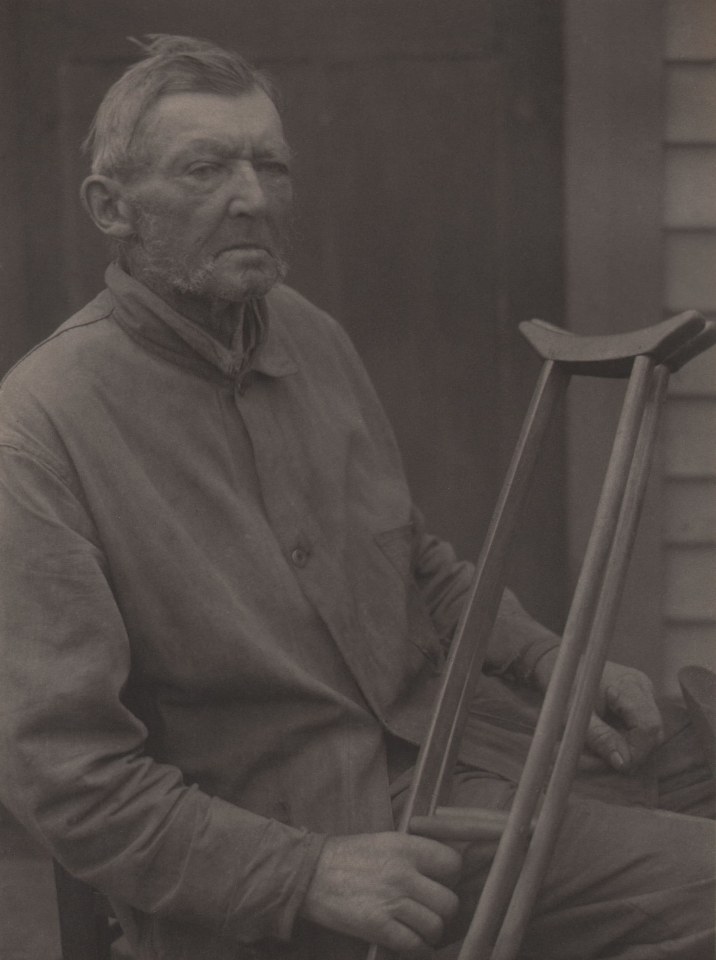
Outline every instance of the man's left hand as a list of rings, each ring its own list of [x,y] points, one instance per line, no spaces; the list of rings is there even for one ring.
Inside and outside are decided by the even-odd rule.
[[[587,745],[609,765],[619,772],[628,772],[642,763],[654,748],[663,741],[663,724],[650,679],[640,670],[607,661],[602,676],[596,708],[589,725],[586,741]],[[544,691],[552,673],[558,652],[556,648],[539,660],[535,670],[535,680]]]
[[[587,745],[617,771],[626,772],[638,766],[664,738],[662,718],[656,702],[651,681],[642,671],[608,661],[605,666],[600,686],[596,709],[591,719],[587,735]]]

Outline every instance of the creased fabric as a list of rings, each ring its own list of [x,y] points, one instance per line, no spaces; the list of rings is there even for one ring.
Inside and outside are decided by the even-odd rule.
[[[385,734],[417,743],[473,570],[430,534],[412,503],[391,429],[350,343],[337,323],[288,288],[278,287],[256,307],[250,371],[239,354],[208,341],[148,290],[112,265],[104,292],[16,366],[0,390],[0,732],[3,800],[71,871],[132,908],[145,956],[235,958],[238,943],[289,938],[325,834],[393,828],[385,754]],[[517,676],[557,638],[530,619],[508,593],[489,653],[493,671]],[[521,737],[487,719],[492,739],[470,745],[468,760],[509,776],[520,765]]]

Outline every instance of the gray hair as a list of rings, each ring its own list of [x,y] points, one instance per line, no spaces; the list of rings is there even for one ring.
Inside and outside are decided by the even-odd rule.
[[[144,59],[130,67],[110,88],[101,103],[82,148],[92,157],[92,173],[128,179],[142,168],[144,144],[140,129],[143,118],[160,97],[173,93],[192,92],[238,95],[258,89],[264,91],[277,106],[277,95],[269,78],[238,54],[201,39],[163,34],[148,34],[146,43],[136,42],[145,54]]]

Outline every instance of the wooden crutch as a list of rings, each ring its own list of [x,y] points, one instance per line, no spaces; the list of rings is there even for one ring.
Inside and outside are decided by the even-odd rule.
[[[521,324],[520,330],[544,362],[490,526],[467,601],[459,624],[399,827],[402,831],[442,840],[500,839],[496,854],[458,960],[512,960],[516,956],[554,845],[594,705],[640,513],[660,412],[671,373],[716,342],[716,325],[691,310],[654,326],[621,335],[581,337],[536,320]],[[628,379],[626,393],[592,529],[554,669],[510,813],[441,806],[450,787],[449,776],[455,761],[470,699],[480,675],[505,582],[510,546],[551,414],[573,375]],[[372,946],[368,960],[389,956]],[[554,751],[562,733],[557,759]]]

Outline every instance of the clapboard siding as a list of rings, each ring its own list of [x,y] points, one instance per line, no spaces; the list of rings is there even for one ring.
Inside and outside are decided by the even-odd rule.
[[[716,181],[716,150],[711,146],[674,146],[668,145],[665,154],[665,226],[671,229],[716,228],[716,191],[713,186]],[[716,98],[713,106],[716,113]]]
[[[713,317],[716,313],[716,4],[711,0],[667,0],[665,14],[664,300],[667,313],[694,307]],[[716,350],[710,351],[674,376],[667,406],[663,448],[663,517],[664,580],[662,596],[666,648],[664,654],[665,688],[675,689],[678,669],[690,661],[716,666]]]
[[[692,360],[686,367],[672,375],[670,382],[670,391],[673,396],[713,396],[716,391],[716,363],[712,350]]]
[[[691,308],[708,312],[716,309],[716,231],[675,231],[668,231],[665,238],[666,306],[668,310],[675,312]]]
[[[716,64],[710,63],[673,63],[668,65],[666,80],[666,139],[669,144],[702,143],[712,144],[716,139]]]
[[[565,213],[566,315],[571,331],[585,335],[625,332],[658,319],[663,309],[661,278],[663,259],[663,109],[664,47],[661,3],[648,0],[571,0],[563,5],[565,53]],[[589,378],[577,378],[569,392],[567,421],[569,550],[570,572],[573,584],[582,561],[623,395],[616,384]],[[611,653],[614,658],[647,669],[657,682],[661,674],[663,620],[658,602],[662,567],[660,519],[663,513],[657,475],[647,495]]]
[[[716,403],[712,397],[673,397],[667,407],[665,429],[664,471],[668,478],[701,479],[716,478]]]
[[[716,480],[709,478],[695,479],[688,483],[684,482],[683,478],[673,478],[666,485],[664,524],[664,541],[666,545],[708,545],[716,542]]]
[[[667,619],[683,623],[710,623],[716,621],[716,600],[711,563],[712,545],[695,545],[668,547],[665,551],[667,580],[665,598],[665,614]]]
[[[665,55],[667,61],[707,61],[716,59],[716,4],[711,0],[668,0],[665,11]]]
[[[672,679],[668,686],[672,691],[677,688],[675,677],[680,667],[687,663],[699,663],[713,666],[713,651],[716,647],[716,623],[698,623],[696,624],[670,624],[668,632],[669,643],[664,653],[664,662],[666,675]]]

